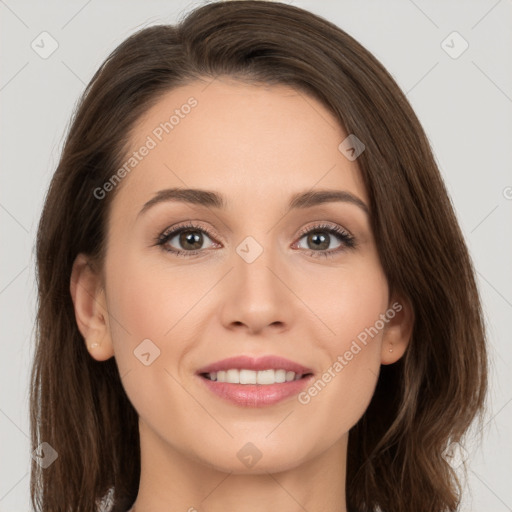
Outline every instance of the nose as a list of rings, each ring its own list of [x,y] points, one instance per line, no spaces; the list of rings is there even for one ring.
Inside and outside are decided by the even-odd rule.
[[[225,298],[222,309],[222,322],[226,328],[244,331],[248,334],[256,334],[268,329],[281,332],[291,327],[293,313],[293,306],[296,300],[287,282],[289,274],[280,263],[274,251],[264,249],[260,251],[253,241],[249,240],[246,244],[242,243],[237,249],[232,261],[234,266],[227,277]],[[257,257],[253,258],[256,253]]]

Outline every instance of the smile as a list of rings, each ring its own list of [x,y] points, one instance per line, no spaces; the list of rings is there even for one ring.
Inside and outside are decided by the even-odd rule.
[[[272,369],[256,371],[247,369],[229,369],[226,371],[211,372],[202,375],[207,379],[223,383],[237,384],[250,385],[248,384],[269,385],[283,383],[301,379],[304,375],[283,369]]]

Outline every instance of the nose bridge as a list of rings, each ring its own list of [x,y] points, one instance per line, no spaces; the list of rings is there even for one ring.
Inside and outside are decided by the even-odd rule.
[[[235,251],[236,254],[234,258],[236,278],[252,290],[254,288],[258,289],[262,288],[267,293],[276,286],[275,282],[276,278],[274,274],[270,269],[276,266],[276,258],[278,251],[277,246],[269,247],[273,244],[271,235],[261,231],[256,236],[248,235],[236,246]]]
[[[235,232],[240,237],[234,247],[234,260],[237,268],[237,272],[241,278],[250,278],[256,268],[260,276],[264,271],[269,272],[265,266],[273,266],[275,263],[275,255],[277,254],[278,246],[275,237],[276,230],[272,228],[272,216],[268,215],[269,211],[256,206],[262,202],[250,202],[256,197],[261,197],[261,195],[255,191],[252,197],[238,197],[240,211],[245,212],[238,218]]]
[[[235,232],[239,237],[234,246],[233,260],[235,265],[235,273],[238,279],[257,289],[269,287],[266,294],[273,290],[279,291],[284,286],[274,273],[286,279],[287,269],[286,260],[287,252],[280,234],[284,226],[282,212],[272,206],[272,201],[266,201],[262,198],[269,198],[265,191],[254,189],[252,195],[237,197],[237,205],[241,214],[235,225]]]

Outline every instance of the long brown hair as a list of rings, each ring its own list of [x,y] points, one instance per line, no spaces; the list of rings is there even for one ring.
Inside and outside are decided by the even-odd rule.
[[[443,453],[453,443],[461,441],[475,418],[481,419],[487,387],[487,362],[484,322],[472,263],[452,206],[423,129],[400,88],[376,58],[344,31],[322,18],[297,7],[277,2],[235,1],[205,4],[191,12],[179,24],[155,26],[136,32],[112,52],[88,84],[75,113],[44,204],[37,237],[38,308],[36,350],[32,369],[30,401],[32,448],[47,441],[59,455],[47,469],[33,462],[31,476],[31,501],[37,511],[96,511],[108,494],[113,512],[126,512],[137,496],[140,473],[138,417],[123,388],[114,358],[99,363],[90,356],[76,324],[70,289],[71,267],[78,253],[90,254],[101,268],[105,250],[108,215],[115,190],[100,201],[92,193],[112,176],[126,158],[130,133],[143,113],[169,90],[196,80],[226,75],[250,82],[288,85],[319,100],[337,119],[346,132],[355,134],[367,148],[357,160],[370,199],[371,223],[381,262],[391,290],[409,298],[416,320],[409,346],[403,358],[393,365],[383,366],[370,407],[349,433],[346,490],[350,511],[436,512],[457,510],[462,485]]]

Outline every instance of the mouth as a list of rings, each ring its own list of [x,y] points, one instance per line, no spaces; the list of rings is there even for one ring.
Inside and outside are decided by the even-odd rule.
[[[283,369],[269,369],[256,371],[248,369],[233,369],[226,370],[200,373],[199,375],[203,378],[210,381],[229,384],[252,385],[258,385],[262,386],[280,384],[300,380],[313,375],[312,372],[300,373]]]
[[[240,355],[215,362],[199,369],[196,373],[206,390],[220,398],[239,407],[259,407],[270,406],[291,398],[301,392],[313,379],[313,370],[289,359],[275,355],[267,355],[256,357],[252,355]]]
[[[313,373],[297,373],[280,369],[271,369],[255,371],[246,369],[231,369],[214,372],[204,372],[197,375],[208,391],[225,401],[242,408],[261,408],[275,405],[286,400],[290,400],[304,390],[314,380]]]

